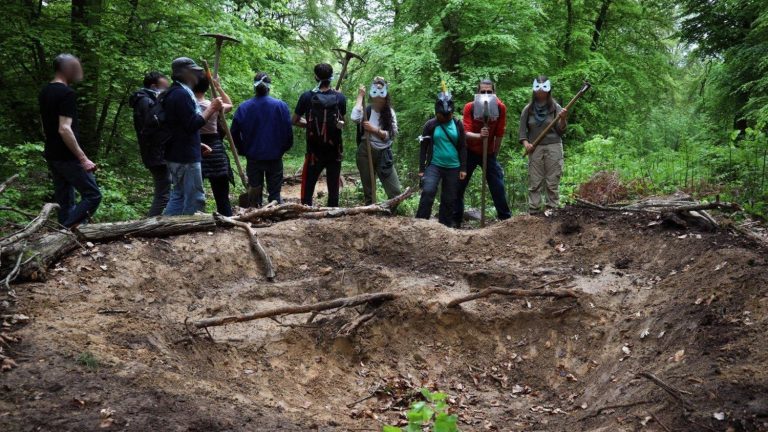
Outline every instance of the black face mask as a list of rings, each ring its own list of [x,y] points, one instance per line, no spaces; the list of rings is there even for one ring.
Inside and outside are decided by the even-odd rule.
[[[442,92],[438,94],[438,97],[435,104],[435,109],[436,113],[446,114],[446,115],[454,113],[454,104],[451,93],[446,93]]]

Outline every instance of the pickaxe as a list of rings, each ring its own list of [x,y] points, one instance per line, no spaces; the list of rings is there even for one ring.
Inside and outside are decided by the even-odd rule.
[[[347,72],[349,63],[352,58],[356,58],[365,64],[365,60],[359,55],[348,50],[340,48],[335,48],[331,50],[338,52],[341,55],[343,55],[342,64],[342,69],[339,75],[335,89],[338,91],[340,89],[343,78],[344,79]]]
[[[219,112],[218,119],[218,124],[222,129],[228,142],[241,180],[245,189],[248,190],[248,179],[246,174],[242,167],[236,147],[228,125],[225,118],[225,113],[223,109]],[[212,98],[218,97],[215,87],[213,84],[213,79],[207,61],[203,60],[204,69],[207,77],[210,82],[210,89]]]
[[[205,33],[207,34],[201,34],[201,36],[215,38],[215,53],[213,74],[213,78],[218,78],[218,73],[220,61],[221,48],[225,40],[230,41],[237,43],[241,42],[233,37],[221,34]]]

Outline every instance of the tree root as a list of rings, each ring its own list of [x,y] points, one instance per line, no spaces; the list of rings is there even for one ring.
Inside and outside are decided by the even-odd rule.
[[[521,289],[494,287],[490,287],[479,292],[456,298],[447,303],[446,307],[451,308],[455,307],[463,303],[490,296],[496,294],[515,297],[542,297],[565,298],[579,298],[580,296],[578,292],[574,290],[566,288],[548,290],[526,289]]]
[[[249,223],[236,220],[232,218],[217,214],[213,216],[223,222],[243,229],[248,237],[252,251],[259,256],[265,268],[265,274],[268,281],[274,281],[275,276],[275,272],[273,264],[265,249],[261,244],[256,234],[255,230],[251,227]]]
[[[253,312],[247,314],[208,318],[192,322],[192,325],[197,328],[204,328],[248,321],[264,318],[268,318],[278,316],[322,311],[332,309],[338,309],[371,303],[379,303],[396,299],[399,295],[392,293],[370,293],[351,297],[340,298],[336,299],[307,305],[287,306],[261,311]]]

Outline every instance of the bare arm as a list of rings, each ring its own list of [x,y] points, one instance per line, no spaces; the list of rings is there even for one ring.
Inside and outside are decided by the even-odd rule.
[[[219,96],[222,100],[222,108],[225,113],[230,112],[233,108],[233,104],[231,98],[226,94],[218,80],[214,78],[213,83]]]
[[[302,128],[306,128],[307,124],[306,119],[299,115],[294,113],[291,120],[293,125],[294,126]]]
[[[78,160],[86,171],[96,171],[96,165],[88,159],[83,150],[82,150],[72,129],[72,118],[64,116],[59,116],[59,125],[58,132],[61,136],[66,146]]]

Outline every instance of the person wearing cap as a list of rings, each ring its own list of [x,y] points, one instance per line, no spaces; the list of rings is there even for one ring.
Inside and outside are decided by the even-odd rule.
[[[511,211],[508,204],[505,189],[504,172],[497,158],[505,132],[506,122],[506,107],[496,95],[494,82],[489,79],[484,79],[478,83],[476,100],[465,104],[463,111],[463,123],[466,131],[468,155],[467,162],[467,175],[465,179],[460,181],[456,206],[454,213],[454,222],[457,227],[461,226],[464,216],[464,195],[474,171],[477,167],[482,167],[483,159],[483,140],[488,139],[486,167],[486,172],[482,173],[486,178],[489,191],[497,213],[497,218],[501,220],[510,219]],[[482,101],[489,101],[495,106],[485,123]]]
[[[263,202],[263,192],[265,181],[268,194],[268,201],[282,203],[281,190],[283,179],[283,156],[293,145],[293,134],[290,110],[285,102],[270,96],[272,80],[265,72],[258,72],[254,79],[254,97],[240,104],[234,116],[231,128],[232,137],[239,153],[247,158],[248,199],[250,207],[260,207]]]
[[[53,59],[54,79],[41,90],[38,100],[45,139],[44,154],[54,186],[54,199],[59,206],[58,213],[58,223],[68,228],[73,228],[86,221],[95,213],[103,197],[94,175],[97,167],[87,156],[80,145],[79,128],[76,98],[76,92],[69,86],[83,79],[83,70],[78,58],[70,54],[60,54]],[[80,194],[80,202],[75,203],[75,190]]]
[[[215,98],[205,111],[200,110],[192,89],[202,77],[202,69],[191,58],[181,57],[172,61],[172,84],[166,92],[162,100],[163,108],[166,117],[165,124],[170,133],[170,138],[166,144],[165,157],[172,181],[172,188],[169,201],[163,213],[164,216],[189,215],[205,209],[205,199],[201,167],[202,148],[210,152],[209,147],[201,143],[200,130],[222,107],[222,98]]]
[[[356,159],[363,187],[365,204],[369,205],[373,203],[372,192],[371,177],[368,152],[365,136],[366,134],[371,148],[372,163],[375,174],[380,180],[388,198],[393,198],[401,193],[401,187],[397,172],[394,166],[394,157],[392,151],[392,144],[398,132],[397,118],[395,112],[391,107],[391,102],[386,80],[381,77],[375,77],[368,92],[364,85],[359,88],[357,100],[351,114],[351,120],[357,124],[357,142],[358,148]],[[365,117],[363,113],[363,103],[366,93],[369,93],[371,103],[365,109]]]
[[[530,152],[533,148],[532,143],[539,135],[562,111],[563,115],[558,122],[546,135],[529,156],[528,163],[529,187],[528,201],[529,213],[536,214],[541,212],[542,202],[541,197],[543,189],[547,199],[546,206],[550,212],[559,207],[559,185],[564,163],[562,137],[567,128],[567,111],[554,100],[551,93],[551,81],[545,76],[541,75],[533,81],[533,90],[531,102],[525,106],[521,113],[519,129],[519,142]]]
[[[454,109],[454,102],[451,94],[444,89],[438,95],[435,105],[435,117],[427,121],[419,138],[420,142],[419,176],[421,180],[422,191],[416,217],[426,219],[430,218],[434,201],[436,197],[438,185],[441,189],[441,193],[438,219],[440,223],[452,228],[454,224],[453,214],[460,180],[466,179],[467,155],[466,138],[463,123],[453,117]]]
[[[327,206],[332,207],[338,207],[343,155],[342,132],[347,101],[344,95],[331,87],[333,79],[333,69],[331,65],[326,63],[319,63],[314,68],[315,80],[318,84],[314,89],[304,92],[300,97],[294,110],[292,121],[294,126],[306,129],[307,149],[302,173],[301,196],[301,202],[306,205],[312,205],[315,188],[321,174],[325,170],[328,195]]]

